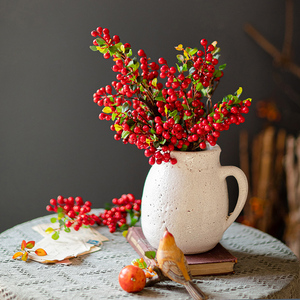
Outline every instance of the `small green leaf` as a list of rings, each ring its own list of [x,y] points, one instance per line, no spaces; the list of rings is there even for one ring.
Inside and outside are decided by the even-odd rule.
[[[51,223],[55,223],[57,220],[57,218],[55,217],[53,217],[50,219]]]
[[[201,82],[199,82],[196,86],[196,90],[199,91],[203,88],[203,86]]]
[[[226,66],[226,64],[223,64],[219,66],[219,70],[224,70]]]
[[[59,237],[59,233],[60,232],[56,231],[55,232],[52,236],[53,241],[54,240],[57,240]]]
[[[223,73],[219,70],[215,70],[213,74],[214,78],[215,76],[216,78],[221,76],[222,74]]]
[[[184,56],[180,54],[179,55],[178,53],[177,58],[180,63],[184,62]]]
[[[134,218],[132,218],[131,221],[130,226],[134,226],[137,222],[138,220]]]
[[[63,218],[65,214],[63,212],[59,212],[61,213],[58,213],[58,219],[59,219]]]
[[[128,224],[124,224],[120,226],[120,229],[123,231],[128,229],[129,228]]]
[[[59,221],[59,225],[62,226],[66,225],[65,224],[63,220],[61,218]]]
[[[107,45],[106,44],[106,43],[103,39],[99,37],[99,38],[96,39],[97,42],[99,46]]]
[[[184,144],[181,149],[181,151],[186,151],[187,149],[187,145]]]
[[[71,232],[71,229],[67,227],[65,227],[64,231],[68,233]]]
[[[97,49],[98,51],[97,46],[90,46],[90,49],[93,51],[97,51]]]
[[[123,103],[122,107],[122,111],[123,113],[128,111],[130,107],[128,103],[126,102],[124,103]]]
[[[130,132],[128,131],[123,131],[121,137],[123,139],[124,139],[130,135]]]
[[[62,207],[58,207],[57,212],[58,213],[59,213],[63,212],[63,208]]]
[[[145,254],[146,257],[150,259],[155,259],[156,255],[156,251],[146,251]]]
[[[192,66],[189,70],[189,74],[191,75],[195,72],[195,68],[193,67]]]

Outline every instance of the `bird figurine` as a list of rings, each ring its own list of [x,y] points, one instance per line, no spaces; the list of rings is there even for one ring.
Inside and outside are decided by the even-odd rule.
[[[198,300],[203,299],[207,299],[207,297],[200,289],[196,284],[192,282],[192,278],[188,268],[188,264],[184,255],[180,248],[176,244],[174,236],[169,232],[166,228],[162,238],[160,240],[159,246],[156,253],[156,257],[159,267],[162,271],[163,275],[176,282],[185,286],[191,297]]]

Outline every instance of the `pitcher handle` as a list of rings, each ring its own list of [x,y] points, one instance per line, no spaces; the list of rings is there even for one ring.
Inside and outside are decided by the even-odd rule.
[[[228,216],[224,226],[225,226],[224,231],[234,222],[239,215],[243,208],[246,202],[248,193],[248,181],[246,176],[243,171],[239,168],[234,166],[222,166],[221,169],[221,176],[223,176],[225,180],[227,176],[232,176],[236,178],[238,184],[239,194],[238,198],[234,211]]]

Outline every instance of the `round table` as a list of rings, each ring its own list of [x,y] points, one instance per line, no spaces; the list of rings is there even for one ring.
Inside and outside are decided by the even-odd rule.
[[[167,299],[191,299],[183,286],[170,281],[164,282],[146,288],[141,292],[134,294],[127,293],[120,288],[118,281],[118,274],[123,267],[138,257],[121,233],[110,233],[106,227],[97,227],[98,231],[110,239],[103,244],[101,251],[73,258],[71,265],[53,264],[42,264],[32,261],[25,262],[18,260],[13,260],[12,256],[18,249],[22,240],[32,240],[39,241],[43,237],[31,228],[36,225],[49,222],[51,216],[48,215],[16,226],[0,234],[0,299],[87,299]],[[273,237],[260,231],[234,222],[224,234],[221,244],[237,257],[238,261],[235,267],[235,273],[231,274],[215,276],[201,276],[193,279],[211,299],[300,298],[299,261],[289,248]]]

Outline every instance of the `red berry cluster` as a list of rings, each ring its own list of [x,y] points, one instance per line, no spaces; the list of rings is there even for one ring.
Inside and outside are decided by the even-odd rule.
[[[118,35],[111,37],[108,29],[99,27],[90,34],[96,38],[93,42],[92,50],[101,52],[105,58],[112,57],[115,63],[111,69],[117,73],[116,80],[110,85],[98,89],[94,95],[94,102],[100,106],[104,106],[103,111],[98,117],[102,120],[111,120],[115,122],[110,129],[117,132],[114,137],[117,141],[122,139],[124,144],[135,144],[139,149],[143,149],[150,164],[166,162],[176,163],[176,159],[172,158],[170,152],[174,150],[193,151],[206,149],[207,143],[214,146],[222,130],[228,130],[230,125],[243,123],[245,119],[242,115],[248,113],[251,99],[240,100],[241,88],[234,94],[227,96],[213,106],[212,101],[212,96],[223,74],[225,64],[218,67],[220,50],[215,42],[210,45],[204,38],[200,42],[204,50],[188,47],[184,49],[181,44],[174,48],[184,53],[177,55],[178,63],[177,68],[170,66],[164,58],[159,58],[158,63],[152,61],[142,49],[137,52],[138,57],[131,58],[132,50],[129,43],[122,44]],[[158,78],[165,82],[158,82]]]
[[[88,214],[91,210],[91,202],[89,201],[84,202],[81,197],[75,197],[77,198],[71,197],[65,198],[61,195],[54,199],[50,199],[50,205],[47,206],[46,209],[51,212],[53,211],[61,214],[61,217],[65,217],[69,218],[65,222],[65,226],[69,228],[73,225],[74,230],[78,231],[82,225],[88,226],[97,223],[99,226],[101,223],[101,219],[94,214]]]
[[[111,201],[114,207],[105,211],[98,216],[94,214],[89,214],[91,210],[91,202],[89,201],[84,202],[81,197],[71,197],[65,198],[62,196],[58,196],[57,199],[50,199],[50,205],[47,205],[46,209],[50,212],[54,212],[58,213],[59,220],[62,222],[65,227],[69,228],[72,226],[77,232],[83,225],[87,226],[96,224],[101,225],[102,224],[108,226],[110,232],[115,232],[117,228],[126,229],[131,226],[132,226],[139,220],[141,207],[141,200],[135,198],[134,194],[124,194],[119,199],[115,198]],[[130,223],[127,222],[127,216],[129,212],[130,218]]]
[[[124,194],[119,198],[115,198],[111,201],[115,206],[109,210],[105,210],[100,216],[102,220],[103,225],[107,225],[110,232],[115,232],[117,228],[124,229],[128,229],[129,226],[133,226],[139,219],[140,215],[141,203],[141,199],[135,199],[134,194]],[[129,212],[131,221],[129,225],[127,222],[127,216]]]

